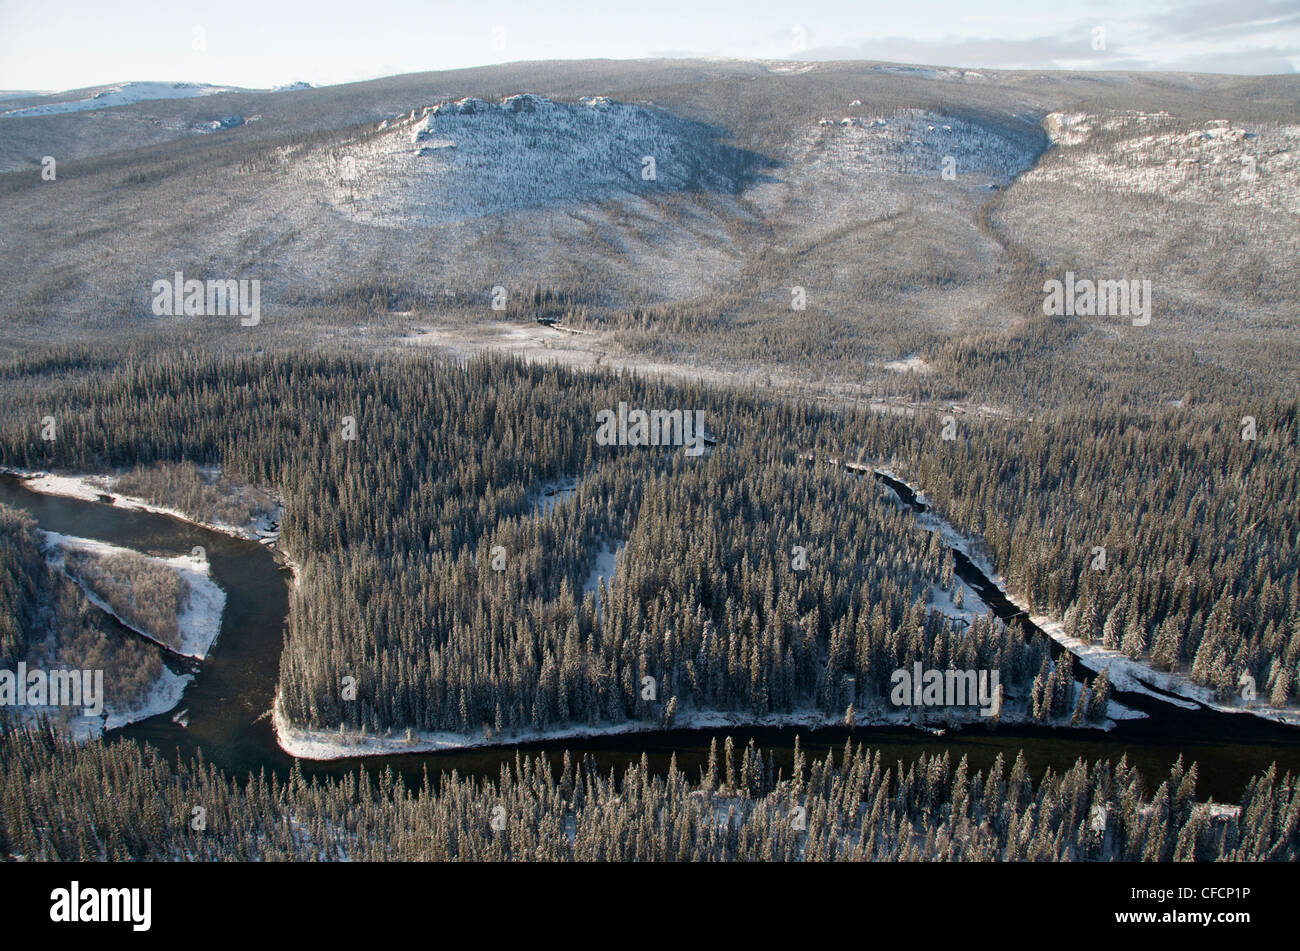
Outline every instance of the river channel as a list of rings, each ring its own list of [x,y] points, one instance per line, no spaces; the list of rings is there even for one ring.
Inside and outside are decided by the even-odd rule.
[[[1022,749],[1035,776],[1045,769],[1066,770],[1079,758],[1117,760],[1125,754],[1153,785],[1160,782],[1177,756],[1199,763],[1198,796],[1235,803],[1248,779],[1276,762],[1280,771],[1300,772],[1300,731],[1251,716],[1179,708],[1150,697],[1116,694],[1118,701],[1149,714],[1145,718],[1123,721],[1109,732],[1000,724],[935,733],[903,726],[842,728],[742,728],[660,731],[433,753],[416,753],[319,762],[299,760],[299,768],[309,777],[391,769],[418,785],[426,771],[435,784],[442,773],[495,777],[517,752],[594,753],[603,769],[620,769],[645,755],[652,768],[665,772],[672,756],[693,777],[705,764],[711,738],[730,734],[740,748],[752,740],[788,770],[797,734],[802,751],[811,756],[842,747],[848,738],[881,750],[888,763],[948,751],[955,761],[965,754],[972,770],[986,769],[1000,752],[1009,765]],[[239,779],[259,770],[286,776],[295,761],[277,746],[268,711],[274,696],[287,617],[289,573],[265,546],[212,531],[171,517],[87,501],[31,492],[12,476],[0,475],[0,502],[31,512],[45,530],[101,540],[150,554],[177,555],[200,545],[207,551],[213,578],[228,595],[219,637],[205,662],[171,661],[176,668],[195,674],[178,709],[188,710],[188,726],[174,723],[170,712],[123,727],[110,734],[157,746],[170,758],[190,759],[201,750],[204,759]],[[957,572],[1001,616],[1023,626],[1028,637],[1046,637],[1012,606],[967,558],[957,558]],[[905,502],[918,507],[906,486],[886,479]]]

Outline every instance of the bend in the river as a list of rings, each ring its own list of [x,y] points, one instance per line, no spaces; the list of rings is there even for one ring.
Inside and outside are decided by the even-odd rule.
[[[753,739],[757,746],[775,751],[778,765],[789,770],[795,735],[809,756],[841,748],[848,737],[880,749],[887,763],[950,751],[955,760],[966,754],[973,769],[986,769],[1000,752],[1008,765],[1022,748],[1033,771],[1068,769],[1077,759],[1117,761],[1124,754],[1154,784],[1160,782],[1177,756],[1200,763],[1199,794],[1223,802],[1237,801],[1247,780],[1276,762],[1281,770],[1300,774],[1300,731],[1253,717],[1182,709],[1140,695],[1116,694],[1117,700],[1148,713],[1147,718],[1124,721],[1111,731],[1009,725],[971,727],[938,735],[903,726],[806,729],[768,727],[657,731],[432,753],[417,753],[320,762],[298,761],[304,776],[324,776],[390,768],[418,785],[426,769],[433,781],[443,772],[496,777],[502,763],[514,760],[515,751],[594,752],[604,768],[620,768],[646,755],[653,768],[666,771],[671,756],[691,775],[706,764],[710,738],[730,734],[741,747]],[[189,759],[201,750],[203,759],[240,778],[262,769],[286,776],[294,762],[277,744],[268,713],[275,693],[288,608],[288,572],[266,547],[162,515],[33,492],[12,477],[0,475],[0,501],[33,513],[42,528],[164,555],[186,554],[195,544],[206,548],[214,579],[228,594],[220,635],[209,658],[199,665],[179,707],[188,709],[188,727],[173,722],[171,711],[125,727],[111,734],[153,744],[168,755]],[[997,600],[997,587],[958,552],[957,572],[999,613],[1019,610]],[[1046,636],[1021,615],[1029,636]]]

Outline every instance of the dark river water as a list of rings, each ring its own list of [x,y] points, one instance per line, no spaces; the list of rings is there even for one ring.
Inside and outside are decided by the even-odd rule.
[[[1179,709],[1147,697],[1116,693],[1119,701],[1150,714],[1146,719],[1125,721],[1109,732],[1006,725],[970,727],[939,736],[909,727],[831,728],[741,728],[661,731],[599,738],[581,738],[432,754],[407,754],[321,762],[298,761],[307,777],[392,769],[418,785],[425,771],[435,783],[442,772],[495,777],[517,751],[593,753],[604,769],[620,769],[645,755],[653,768],[665,772],[673,755],[691,777],[705,765],[711,738],[731,735],[740,749],[750,741],[775,754],[777,765],[789,769],[796,734],[807,755],[842,748],[847,738],[880,749],[887,762],[950,751],[954,760],[967,756],[972,769],[986,769],[1000,752],[1009,765],[1022,749],[1035,775],[1049,767],[1062,772],[1078,760],[1129,758],[1154,787],[1178,757],[1199,763],[1199,796],[1234,803],[1249,778],[1276,762],[1280,771],[1300,772],[1300,731],[1245,715]],[[31,492],[12,477],[0,475],[0,502],[29,511],[46,530],[96,539],[153,554],[176,555],[200,545],[206,550],[215,581],[228,593],[219,638],[206,662],[182,667],[197,673],[177,709],[188,709],[188,728],[171,722],[171,712],[114,731],[111,735],[154,744],[171,757],[190,758],[201,749],[204,759],[237,777],[261,770],[286,775],[294,761],[277,746],[269,717],[285,630],[290,576],[267,548],[164,516]],[[1011,606],[969,561],[959,556],[957,573],[987,599],[998,614],[1024,626],[1029,637],[1047,637]],[[915,504],[906,488],[889,480],[905,501]]]

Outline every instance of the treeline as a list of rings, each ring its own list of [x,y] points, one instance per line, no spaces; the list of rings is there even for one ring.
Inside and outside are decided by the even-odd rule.
[[[172,767],[155,748],[124,741],[77,746],[35,729],[0,734],[0,857],[26,860],[832,861],[1294,861],[1300,858],[1300,782],[1272,768],[1251,780],[1235,808],[1196,800],[1197,766],[1176,762],[1153,793],[1127,761],[1077,764],[1061,774],[1048,769],[1036,783],[1021,753],[1009,769],[1000,754],[986,773],[944,754],[892,765],[861,744],[809,763],[797,747],[789,774],[752,743],[742,750],[716,740],[698,778],[689,777],[672,762],[666,775],[654,775],[644,759],[616,777],[588,755],[575,762],[566,751],[560,762],[520,756],[493,781],[447,776],[410,790],[390,771],[308,781],[295,769],[284,782],[262,772],[241,785],[200,760]]]

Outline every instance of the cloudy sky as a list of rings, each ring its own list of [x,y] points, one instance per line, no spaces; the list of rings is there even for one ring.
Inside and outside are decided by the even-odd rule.
[[[444,3],[437,0],[226,0],[220,3],[190,3],[185,0],[57,0],[0,0],[0,90],[60,90],[127,80],[181,80],[264,87],[302,80],[322,85],[410,72],[519,60],[669,56],[711,56],[775,59],[861,59],[980,68],[1159,69],[1257,74],[1300,72],[1300,0],[797,0],[650,0],[636,4],[621,0],[479,0],[473,3]]]

